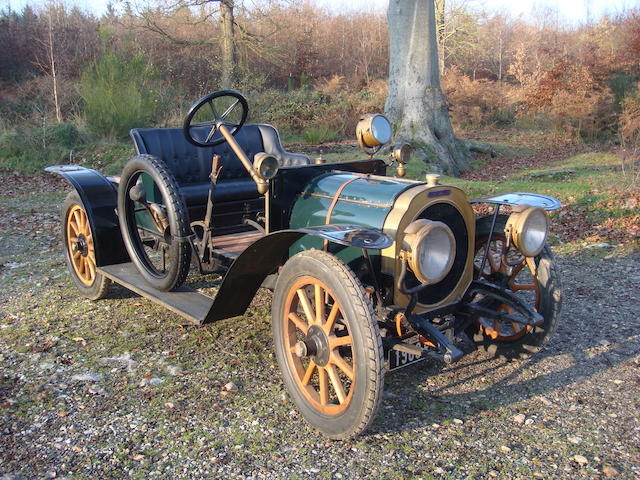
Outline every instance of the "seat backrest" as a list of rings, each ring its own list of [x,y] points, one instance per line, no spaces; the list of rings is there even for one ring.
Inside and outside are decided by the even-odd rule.
[[[138,154],[150,154],[164,161],[175,176],[179,184],[189,184],[207,181],[211,170],[212,155],[217,154],[222,157],[224,167],[218,180],[250,178],[248,173],[227,142],[211,147],[197,147],[186,141],[181,128],[141,128],[131,130],[130,134],[134,142]],[[258,152],[264,152],[274,155],[279,161],[282,166],[302,165],[310,163],[309,158],[303,155],[292,154],[283,150],[277,131],[272,126],[260,124],[245,124],[234,137],[251,161]],[[200,127],[206,133],[207,127]],[[202,139],[206,134],[198,136]],[[218,132],[214,138],[218,138]]]

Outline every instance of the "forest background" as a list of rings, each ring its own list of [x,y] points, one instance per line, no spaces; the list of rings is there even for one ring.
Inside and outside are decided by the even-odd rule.
[[[220,88],[223,41],[218,2],[178,3],[169,7],[120,3],[116,9],[111,4],[101,17],[58,1],[14,11],[9,7],[0,11],[0,167],[30,173],[52,163],[86,163],[118,170],[129,155],[128,130],[134,126],[179,126],[189,105],[201,95]],[[476,2],[438,1],[439,44],[442,85],[448,99],[450,115],[459,135],[474,129],[513,129],[545,132],[546,136],[570,142],[612,142],[636,156],[640,139],[640,98],[637,91],[640,72],[640,10],[634,8],[577,24],[563,23],[556,10],[546,8],[527,18],[480,11]],[[286,142],[323,143],[352,138],[355,124],[362,113],[383,110],[387,87],[388,39],[385,13],[332,10],[309,1],[234,2],[236,55],[233,85],[250,99],[251,121],[272,123],[280,130]]]

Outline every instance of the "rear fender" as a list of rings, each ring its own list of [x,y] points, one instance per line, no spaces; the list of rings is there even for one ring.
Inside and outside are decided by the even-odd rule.
[[[286,262],[291,245],[305,235],[316,236],[331,242],[347,246],[377,250],[389,247],[394,242],[391,238],[376,229],[365,228],[360,226],[338,225],[324,225],[317,227],[304,228],[293,230],[281,230],[262,237],[251,245],[238,256],[226,274],[210,309],[203,323],[207,323],[244,314],[251,301],[267,276],[275,271]]]
[[[130,261],[122,239],[116,211],[117,205],[117,188],[104,176],[97,171],[79,166],[67,165],[46,167],[45,171],[63,176],[74,187],[83,203],[93,232],[97,267],[126,262]]]

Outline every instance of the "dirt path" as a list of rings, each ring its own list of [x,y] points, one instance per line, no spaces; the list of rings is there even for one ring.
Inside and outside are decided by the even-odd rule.
[[[55,249],[56,209],[63,196],[56,192],[26,206],[3,198],[0,216],[15,215],[0,236],[0,479],[37,478],[485,478],[638,478],[640,474],[640,340],[637,328],[640,315],[640,262],[638,256],[593,260],[583,255],[560,257],[564,287],[563,324],[546,352],[527,361],[505,362],[475,352],[449,367],[427,362],[387,376],[384,401],[372,429],[354,442],[331,442],[311,431],[289,402],[274,359],[269,323],[270,293],[261,291],[246,316],[201,328],[180,328],[178,317],[116,286],[109,298],[93,304],[78,297],[64,269],[61,253]]]

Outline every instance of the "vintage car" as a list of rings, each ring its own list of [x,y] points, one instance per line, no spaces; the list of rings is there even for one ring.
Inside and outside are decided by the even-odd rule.
[[[476,347],[509,357],[532,353],[544,346],[558,325],[561,301],[558,269],[546,241],[548,230],[547,210],[557,209],[561,203],[550,197],[518,192],[471,200],[458,187],[440,184],[438,175],[428,175],[426,182],[403,179],[410,152],[408,145],[393,145],[386,160],[371,157],[392,138],[391,125],[383,115],[367,115],[357,124],[357,140],[366,154],[362,160],[332,163],[283,150],[277,130],[267,124],[247,124],[248,103],[238,91],[226,90],[207,95],[191,106],[182,128],[141,128],[130,131],[138,154],[128,161],[118,179],[78,166],[54,166],[47,169],[65,177],[74,187],[62,208],[64,248],[68,269],[81,294],[94,300],[105,296],[112,280],[180,314],[186,321],[200,325],[243,314],[260,286],[273,290],[272,331],[277,360],[291,398],[308,422],[327,436],[338,439],[356,436],[370,425],[382,398],[384,373],[432,356],[453,363]],[[213,299],[183,284],[191,267],[203,274],[225,274]],[[493,204],[492,215],[475,216],[473,203]],[[388,176],[388,167],[394,167],[395,176]]]

